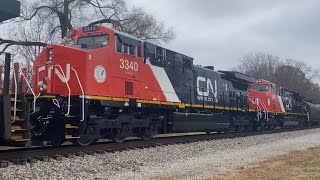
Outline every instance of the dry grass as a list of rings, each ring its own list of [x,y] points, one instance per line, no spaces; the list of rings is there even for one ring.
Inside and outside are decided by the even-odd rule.
[[[293,152],[287,155],[277,157],[259,164],[254,165],[248,168],[242,168],[223,177],[214,178],[212,179],[235,180],[258,180],[256,179],[263,180],[269,180],[273,179],[280,180],[294,180],[298,179],[301,180],[320,179],[320,147],[315,148],[309,148],[308,150],[302,151]]]

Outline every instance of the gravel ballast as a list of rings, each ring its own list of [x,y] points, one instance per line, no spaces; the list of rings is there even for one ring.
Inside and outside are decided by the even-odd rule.
[[[11,165],[8,168],[0,169],[0,179],[202,179],[214,177],[227,173],[238,168],[245,167],[253,163],[260,162],[272,157],[285,154],[292,151],[300,150],[304,150],[310,147],[320,146],[320,129],[314,129],[310,130],[306,130],[254,136],[229,139],[224,139],[184,144],[173,145],[143,149],[139,149],[120,152],[101,154],[87,155],[83,158],[77,157],[70,159],[65,158],[61,161],[41,162],[21,166]]]

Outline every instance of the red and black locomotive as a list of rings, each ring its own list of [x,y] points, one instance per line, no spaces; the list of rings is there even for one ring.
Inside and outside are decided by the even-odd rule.
[[[212,66],[202,67],[193,65],[193,58],[138,39],[130,35],[101,26],[94,25],[71,30],[61,44],[48,45],[41,53],[34,62],[32,87],[34,95],[29,97],[29,101],[32,106],[29,118],[31,138],[33,142],[48,142],[54,145],[62,144],[66,139],[82,145],[88,145],[102,138],[109,138],[116,142],[121,142],[129,136],[136,136],[148,140],[158,133],[189,132],[199,131],[208,133],[213,132],[245,131],[288,126],[306,126],[311,124],[311,110],[310,105],[304,104],[299,94],[289,92],[282,88],[265,80],[258,81],[251,77],[237,72],[227,71],[215,71]]]

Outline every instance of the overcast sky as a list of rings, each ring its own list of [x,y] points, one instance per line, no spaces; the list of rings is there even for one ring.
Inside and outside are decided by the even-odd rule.
[[[282,58],[293,58],[304,61],[316,68],[320,69],[320,1],[316,0],[196,0],[159,0],[155,1],[145,0],[132,0],[135,5],[144,7],[148,11],[153,14],[160,20],[164,21],[169,26],[174,27],[176,34],[176,38],[165,46],[176,51],[186,54],[194,58],[196,64],[207,65],[213,65],[218,69],[229,69],[238,64],[242,56],[251,51],[261,51],[271,53]]]
[[[227,70],[239,64],[241,57],[250,52],[255,51],[261,51],[274,54],[278,56],[282,59],[291,58],[304,61],[315,68],[320,69],[320,0],[129,0],[131,4],[144,7],[150,13],[170,27],[174,27],[176,34],[176,38],[164,46],[168,48],[195,58],[195,64],[206,65],[213,65],[217,69]],[[0,31],[0,38],[2,31],[6,26],[2,25]]]

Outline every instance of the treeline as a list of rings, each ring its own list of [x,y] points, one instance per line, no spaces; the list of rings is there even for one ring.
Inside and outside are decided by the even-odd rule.
[[[320,88],[319,84],[315,82],[319,77],[320,74],[318,70],[310,66],[304,62],[299,60],[291,59],[281,59],[277,56],[270,54],[262,52],[255,52],[244,55],[241,60],[241,64],[236,67],[236,70],[243,73],[251,76],[257,79],[265,79],[269,81],[279,85],[292,92],[299,92],[307,100],[314,103],[320,103]]]

